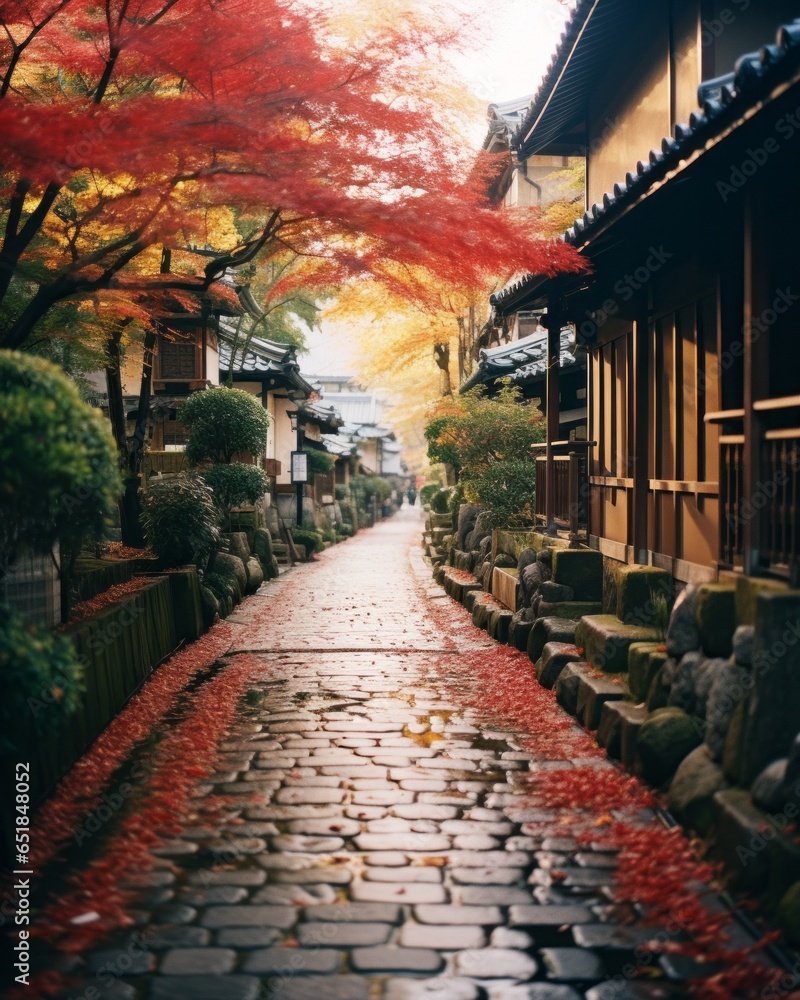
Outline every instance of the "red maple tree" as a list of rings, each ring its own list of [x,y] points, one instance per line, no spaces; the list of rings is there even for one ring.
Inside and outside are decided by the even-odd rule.
[[[56,302],[92,298],[124,315],[148,312],[161,294],[202,293],[228,270],[288,247],[314,261],[301,280],[329,284],[354,275],[373,275],[404,293],[424,294],[426,273],[458,286],[492,274],[528,269],[548,273],[577,267],[575,256],[563,243],[538,241],[529,217],[491,210],[474,172],[465,168],[467,151],[454,142],[422,68],[454,41],[447,29],[420,22],[370,28],[356,40],[335,33],[323,14],[284,0],[0,0],[0,132],[5,136],[0,208],[3,230],[0,252],[0,346],[19,348]]]

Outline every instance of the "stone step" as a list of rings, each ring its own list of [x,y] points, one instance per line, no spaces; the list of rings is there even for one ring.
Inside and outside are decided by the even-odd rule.
[[[538,607],[538,613],[541,617],[552,618],[558,618],[577,621],[585,616],[602,614],[603,609],[602,602],[583,602],[577,601],[549,602],[541,601]]]
[[[672,579],[670,573],[657,567],[637,565],[622,565],[614,571],[614,586],[616,590],[616,616],[625,624],[644,626],[653,626],[658,624],[660,612],[660,599],[666,600],[668,607],[672,602]],[[662,625],[666,628],[667,621],[663,620]]]
[[[593,731],[599,727],[603,705],[608,702],[623,700],[628,693],[625,674],[619,674],[614,676],[606,675],[602,677],[582,677],[579,682],[577,705],[577,717],[584,727]]]
[[[575,661],[567,664],[561,672],[555,685],[554,689],[558,703],[570,714],[577,715],[578,695],[581,679],[591,677],[592,669],[586,661]]]
[[[609,756],[622,762],[628,769],[633,767],[635,757],[636,739],[639,728],[646,718],[648,713],[644,705],[618,700],[609,700],[603,704],[596,738],[599,745],[605,748]]]
[[[460,603],[463,603],[465,594],[472,590],[481,590],[480,584],[475,577],[470,574],[447,567],[444,572],[442,584],[447,594]]]
[[[582,660],[583,656],[573,644],[561,642],[548,642],[544,647],[541,658],[537,662],[535,667],[537,679],[542,686],[549,689],[554,687],[563,669],[569,663]]]
[[[575,601],[601,602],[603,598],[603,556],[599,551],[592,549],[563,549],[555,548],[553,552],[553,579],[556,583],[570,587],[573,591]]]
[[[626,624],[614,615],[595,615],[583,617],[576,630],[575,643],[578,647],[584,649],[586,658],[595,667],[609,673],[621,673],[628,671],[628,652],[631,645],[640,642],[657,642],[660,638],[656,628]]]
[[[555,617],[538,617],[530,630],[527,650],[528,654],[533,662],[537,662],[542,655],[546,643],[551,642],[574,643],[578,621]]]
[[[635,702],[644,702],[647,698],[651,683],[656,674],[668,657],[666,650],[656,642],[641,642],[630,645],[628,653],[628,663],[629,685],[632,697]]]

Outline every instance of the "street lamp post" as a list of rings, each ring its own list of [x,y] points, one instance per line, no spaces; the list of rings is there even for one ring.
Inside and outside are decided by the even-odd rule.
[[[298,527],[302,527],[303,515],[303,489],[308,480],[308,456],[302,448],[302,439],[303,433],[298,411],[295,411],[289,415],[296,431],[296,450],[291,452],[291,482],[296,485],[296,522]]]

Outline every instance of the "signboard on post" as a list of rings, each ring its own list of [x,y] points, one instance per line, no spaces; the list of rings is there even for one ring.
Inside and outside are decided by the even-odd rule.
[[[291,481],[295,484],[303,484],[308,482],[308,457],[306,452],[302,451],[291,451]]]

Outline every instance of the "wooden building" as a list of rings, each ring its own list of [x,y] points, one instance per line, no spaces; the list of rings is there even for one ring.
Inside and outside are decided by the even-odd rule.
[[[589,542],[611,558],[666,568],[680,581],[711,581],[727,570],[780,576],[797,584],[800,567],[800,289],[796,244],[800,207],[795,189],[800,150],[800,20],[799,2],[724,3],[701,0],[653,0],[645,5],[613,0],[579,0],[539,91],[511,139],[517,154],[585,155],[588,210],[564,236],[590,265],[585,275],[548,279],[532,274],[492,297],[498,318],[526,309],[546,309],[548,330],[548,440],[544,508],[549,526],[570,506],[555,473],[559,439],[560,330],[568,323],[588,351],[589,470],[587,484]]]

